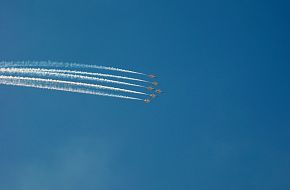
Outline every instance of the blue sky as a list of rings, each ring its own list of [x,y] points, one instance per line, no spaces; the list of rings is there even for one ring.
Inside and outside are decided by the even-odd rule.
[[[86,1],[77,0],[63,1],[56,0],[44,1],[28,0],[24,1],[2,0],[0,4],[0,60],[49,60],[111,66],[158,74],[161,86],[167,93],[149,105],[136,102],[110,98],[17,87],[0,86],[0,189],[18,190],[59,189],[157,189],[290,189],[290,158],[290,98],[289,76],[290,66],[290,26],[289,1],[246,0],[242,1],[221,0],[189,1],[163,1],[159,0],[135,1],[131,0],[117,1],[112,0]]]

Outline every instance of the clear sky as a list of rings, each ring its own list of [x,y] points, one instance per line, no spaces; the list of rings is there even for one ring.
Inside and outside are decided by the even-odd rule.
[[[290,24],[289,1],[251,0],[236,1],[228,0],[205,0],[201,1],[169,0],[126,0],[122,1],[112,0],[0,0],[0,60],[49,60],[111,66],[158,74],[162,89],[167,92],[150,105],[138,102],[79,94],[15,87],[0,86],[0,189],[7,190],[69,190],[122,189],[130,190],[189,189],[207,190],[218,189],[226,190],[283,189],[290,189],[290,85]]]

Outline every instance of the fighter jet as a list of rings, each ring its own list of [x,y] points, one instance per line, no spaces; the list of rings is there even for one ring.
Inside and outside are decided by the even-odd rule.
[[[150,94],[149,96],[152,98],[156,98],[156,94]]]
[[[155,81],[151,83],[156,86],[159,84],[157,83],[159,82]]]
[[[148,75],[149,78],[156,78],[156,75],[152,74]]]
[[[146,103],[150,103],[152,101],[149,99],[145,99],[144,102]]]
[[[150,86],[151,87],[147,87],[147,90],[151,91],[155,89],[154,88]]]
[[[159,94],[163,93],[164,92],[159,89],[158,88],[155,92]]]

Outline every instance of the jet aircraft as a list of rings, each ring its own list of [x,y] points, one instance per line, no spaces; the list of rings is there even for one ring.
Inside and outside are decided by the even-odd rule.
[[[156,86],[159,84],[157,83],[159,82],[155,81],[151,83]]]
[[[147,87],[147,90],[151,91],[155,89],[152,87]]]
[[[157,76],[153,74],[148,75],[149,78],[156,78]]]
[[[149,99],[145,99],[144,102],[146,103],[150,103],[152,101]]]
[[[163,93],[163,91],[159,89],[158,88],[155,92],[159,94]]]

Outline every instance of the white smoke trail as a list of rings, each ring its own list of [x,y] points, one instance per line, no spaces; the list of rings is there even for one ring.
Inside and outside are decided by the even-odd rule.
[[[96,81],[101,82],[118,84],[132,86],[144,88],[146,88],[146,87],[141,85],[130,83],[112,80],[110,80],[102,78],[92,77],[79,75],[75,74],[71,74],[56,72],[52,71],[48,69],[42,69],[24,68],[0,68],[0,73],[9,73],[16,74],[14,73],[27,74],[36,75],[44,77],[56,77],[74,79],[79,79]]]
[[[116,75],[107,74],[91,72],[79,71],[66,70],[54,69],[46,69],[52,71],[52,72],[69,73],[82,75],[99,76],[113,78],[128,80],[136,81],[141,82],[147,83],[151,83],[152,82],[140,79],[129,77],[122,76]]]
[[[152,82],[140,79],[129,77],[122,76],[116,75],[107,74],[91,72],[77,71],[67,70],[51,69],[47,69],[54,72],[70,73],[83,75],[98,76],[113,78],[128,80],[136,81],[141,82],[147,83],[151,83]]]
[[[44,89],[54,90],[71,92],[87,94],[103,96],[106,96],[118,98],[135,100],[139,100],[143,101],[143,99],[137,98],[135,97],[125,96],[113,94],[98,92],[93,90],[83,89],[77,87],[76,88],[74,84],[67,83],[65,82],[63,83],[59,81],[42,79],[34,78],[23,77],[7,76],[0,76],[0,84],[6,85],[19,86],[30,87]],[[65,85],[66,86],[61,86],[61,85]]]
[[[54,62],[52,61],[24,61],[10,62],[2,61],[0,64],[6,67],[9,66],[15,66],[34,67],[55,67],[74,68],[85,68],[98,69],[105,70],[116,71],[120,72],[137,74],[142,75],[146,75],[146,74],[139,72],[128,70],[111,67],[102,66],[92,65],[81,64],[73,63]]]
[[[16,78],[21,79],[28,79],[32,81],[36,81],[51,82],[62,84],[66,84],[73,85],[81,87],[85,87],[99,89],[115,91],[123,92],[127,93],[131,93],[145,95],[149,95],[147,94],[142,92],[130,90],[119,88],[112,87],[108,86],[99,85],[95,84],[91,84],[79,82],[65,81],[61,80],[47,79],[40,78],[26,77],[22,77],[16,76]],[[13,77],[15,76],[11,76],[9,77]]]
[[[29,68],[32,69],[41,69],[45,70],[49,72],[59,72],[64,73],[77,74],[82,75],[99,76],[113,78],[128,80],[136,81],[141,82],[147,83],[151,83],[152,82],[140,79],[129,77],[122,76],[109,74],[98,73],[94,72],[76,71],[72,70],[56,69],[52,69],[34,68]],[[0,62],[0,68],[19,67],[23,68],[24,66],[26,68],[33,67],[35,66],[26,66],[25,65],[21,64],[10,64],[10,62]],[[9,64],[4,64],[7,63]]]

